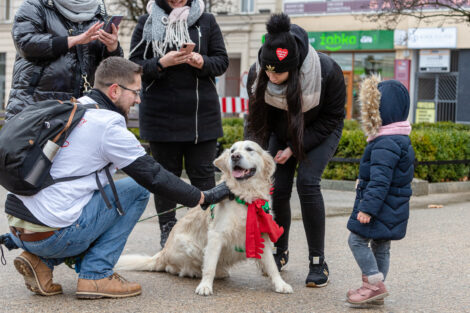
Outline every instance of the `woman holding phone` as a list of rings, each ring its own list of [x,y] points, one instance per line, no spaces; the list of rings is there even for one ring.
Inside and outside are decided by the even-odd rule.
[[[200,0],[157,0],[148,2],[147,9],[148,13],[140,17],[132,36],[131,45],[130,60],[143,66],[143,93],[139,109],[140,137],[149,141],[153,157],[168,170],[180,177],[184,167],[192,184],[202,190],[206,190],[215,186],[213,161],[215,157],[217,138],[222,136],[221,116],[218,96],[215,84],[215,77],[223,74],[228,66],[228,58],[221,31],[212,14],[204,12],[204,2]],[[161,235],[161,246],[163,247],[172,228],[176,224],[175,212],[160,215],[159,220]],[[161,198],[155,198],[157,214],[175,208],[176,203]]]
[[[6,117],[9,119],[22,110],[25,106],[39,101],[52,99],[63,100],[69,100],[73,97],[78,98],[82,96],[85,91],[93,86],[95,71],[101,61],[110,56],[123,56],[123,52],[119,45],[118,36],[118,28],[112,25],[109,33],[102,29],[106,16],[106,12],[103,2],[99,0],[70,1],[64,0],[25,0],[19,8],[15,16],[12,31],[12,35],[17,51],[17,56],[14,64],[12,86],[7,107]]]

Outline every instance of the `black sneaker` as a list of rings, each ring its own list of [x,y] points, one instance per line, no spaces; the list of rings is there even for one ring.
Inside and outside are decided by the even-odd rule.
[[[170,233],[177,221],[175,220],[171,220],[166,223],[162,225],[160,225],[161,233],[161,238],[160,242],[162,249],[163,249]]]
[[[327,264],[324,260],[324,257],[311,257],[309,267],[309,273],[306,279],[306,287],[323,287],[327,285],[329,281],[329,270]]]
[[[277,252],[274,254],[273,254],[275,262],[277,266],[279,272],[281,272],[282,268],[288,263],[289,255],[289,251],[278,248],[277,247]]]

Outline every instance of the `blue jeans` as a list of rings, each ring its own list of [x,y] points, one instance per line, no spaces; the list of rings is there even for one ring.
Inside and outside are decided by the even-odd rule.
[[[129,177],[115,182],[118,196],[126,215],[120,216],[117,211],[114,197],[110,185],[105,186],[104,190],[112,205],[113,209],[108,209],[99,191],[95,192],[92,198],[83,209],[82,213],[78,220],[68,227],[55,231],[54,235],[44,240],[33,242],[23,242],[15,236],[10,235],[17,246],[40,257],[43,262],[50,268],[63,263],[65,258],[79,255],[87,251],[81,263],[79,278],[97,280],[113,275],[113,268],[122,252],[129,235],[146,208],[149,198],[149,192]]]
[[[361,270],[363,275],[370,276],[381,272],[385,278],[387,275],[389,269],[390,257],[390,252],[391,240],[375,240],[363,237],[351,232],[348,241],[348,243],[353,255]]]

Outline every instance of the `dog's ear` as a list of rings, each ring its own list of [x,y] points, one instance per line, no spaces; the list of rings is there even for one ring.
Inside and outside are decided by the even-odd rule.
[[[263,169],[263,177],[267,177],[271,178],[275,171],[276,167],[276,165],[273,158],[267,151],[263,151],[262,156],[264,168]]]
[[[229,173],[230,171],[229,166],[228,168],[229,153],[230,155],[229,149],[225,149],[223,153],[213,162],[214,165],[224,173]]]

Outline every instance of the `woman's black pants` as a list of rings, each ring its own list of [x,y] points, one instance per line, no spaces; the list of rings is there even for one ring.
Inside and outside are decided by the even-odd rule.
[[[192,142],[150,142],[150,147],[152,154],[156,161],[160,163],[164,168],[179,177],[181,176],[184,162],[184,167],[192,185],[202,190],[207,190],[215,187],[214,168],[213,162],[216,154],[216,146],[217,140],[212,140],[195,144]],[[176,203],[160,196],[155,196],[155,206],[158,214],[176,207]],[[160,226],[172,220],[176,220],[175,211],[159,216]]]
[[[284,233],[274,245],[279,249],[284,250],[288,248],[288,240],[291,221],[291,215],[290,200],[295,172],[298,164],[296,184],[301,206],[302,217],[307,239],[309,251],[309,257],[316,256],[324,256],[325,220],[325,208],[320,186],[321,177],[326,166],[334,154],[338,145],[342,132],[343,125],[342,124],[319,145],[306,153],[306,158],[300,162],[293,156],[284,164],[277,164],[276,170],[274,176],[274,190],[272,200],[272,207],[276,222],[284,228]],[[288,146],[279,142],[274,134],[272,134],[269,143],[269,151],[273,157],[278,151],[284,149]]]

